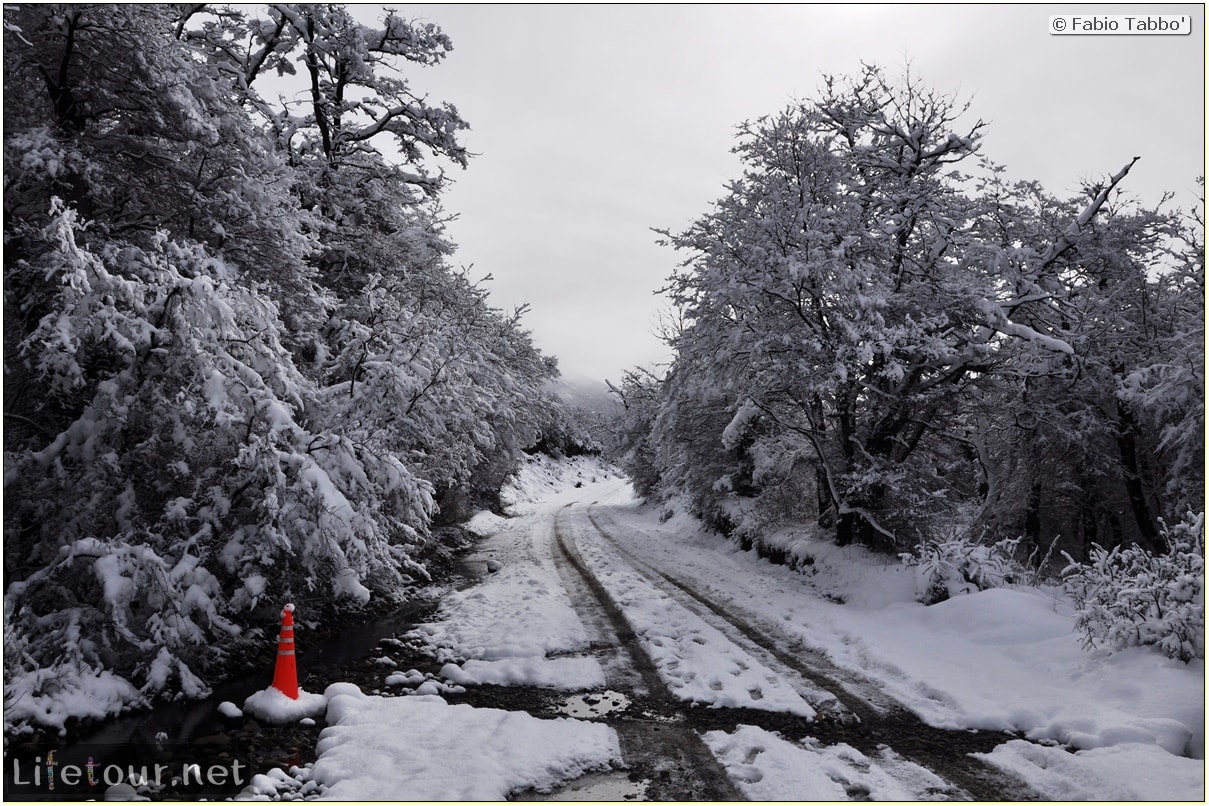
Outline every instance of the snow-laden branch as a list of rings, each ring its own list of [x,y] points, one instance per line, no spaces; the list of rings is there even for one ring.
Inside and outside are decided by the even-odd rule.
[[[1062,339],[1042,333],[1025,324],[1012,321],[1008,316],[1005,304],[986,301],[982,307],[987,319],[987,326],[996,332],[1030,341],[1044,349],[1073,356],[1075,352],[1074,348],[1067,342]]]
[[[739,446],[750,424],[761,411],[761,408],[750,400],[746,400],[738,409],[730,422],[723,431],[721,438],[723,447],[729,450],[733,450]]]
[[[1069,343],[1059,338],[1042,333],[1030,326],[1010,320],[1010,314],[1021,305],[1050,298],[1051,294],[1036,292],[1005,301],[984,306],[988,326],[999,333],[1028,340],[1047,350],[1072,355],[1076,352]],[[1125,177],[1140,157],[1134,157],[1104,185],[1081,213],[1065,230],[1062,234],[1041,256],[1037,269],[1038,274],[1054,263],[1059,257],[1075,245],[1085,229],[1099,211],[1112,191]]]
[[[1073,246],[1083,230],[1099,211],[1111,192],[1124,178],[1140,157],[1136,156],[1117,173],[1111,177],[1107,185],[1101,188],[1099,192],[1079,216],[1063,233],[1059,238],[1043,255],[1038,267],[1039,271],[1043,270],[1053,263],[1056,259]]]

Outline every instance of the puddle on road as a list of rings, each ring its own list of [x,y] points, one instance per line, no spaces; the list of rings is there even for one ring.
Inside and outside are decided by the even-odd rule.
[[[601,802],[636,801],[645,800],[648,781],[641,779],[631,781],[632,775],[623,771],[596,773],[585,775],[550,793],[524,793],[523,800],[540,801],[590,801]]]
[[[564,703],[556,707],[556,712],[581,719],[596,719],[623,712],[629,707],[631,700],[627,695],[616,691],[607,690],[599,692],[591,692],[568,697]]]

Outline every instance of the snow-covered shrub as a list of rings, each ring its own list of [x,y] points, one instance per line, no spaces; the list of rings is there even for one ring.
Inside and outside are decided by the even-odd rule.
[[[953,596],[998,587],[1015,582],[1020,578],[1022,570],[1014,558],[1020,539],[981,544],[960,536],[939,541],[916,544],[913,553],[904,553],[899,556],[907,566],[916,568],[916,599],[924,604],[932,604],[947,600]]]
[[[813,522],[817,519],[816,466],[807,459],[800,440],[791,435],[773,434],[759,434],[746,448],[746,457],[750,467],[751,486],[758,490],[737,529],[740,536],[759,543],[762,536],[787,526]]]
[[[1111,551],[1094,545],[1087,563],[1076,563],[1067,554],[1066,587],[1078,607],[1076,627],[1083,632],[1085,647],[1117,650],[1133,646],[1153,646],[1165,655],[1185,662],[1204,657],[1204,512],[1187,514],[1180,523],[1162,527],[1169,549],[1166,554],[1153,554],[1135,545],[1114,547]]]

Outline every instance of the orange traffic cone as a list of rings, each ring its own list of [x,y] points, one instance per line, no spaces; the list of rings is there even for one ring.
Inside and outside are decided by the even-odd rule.
[[[282,612],[282,622],[278,642],[278,649],[274,673],[273,686],[291,699],[297,700],[299,696],[295,651],[293,614],[294,604],[286,604]]]

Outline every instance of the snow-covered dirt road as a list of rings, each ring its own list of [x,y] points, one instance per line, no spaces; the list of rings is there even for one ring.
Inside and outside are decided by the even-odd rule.
[[[1030,794],[1017,782],[967,756],[975,748],[989,750],[1001,739],[930,728],[887,700],[875,688],[850,679],[817,654],[805,649],[776,624],[763,623],[705,580],[684,575],[682,563],[667,571],[645,550],[651,535],[608,521],[609,507],[581,502],[564,507],[553,515],[557,554],[569,561],[593,595],[575,598],[578,613],[608,612],[617,644],[639,669],[653,668],[658,678],[647,686],[657,698],[689,705],[675,709],[682,732],[700,733],[744,794],[759,799],[803,799],[804,791],[796,777],[771,776],[758,761],[771,745],[779,748],[796,767],[794,742],[828,763],[819,768],[807,794],[843,799],[876,796],[882,799],[1015,799]],[[656,765],[665,752],[659,736],[648,736],[622,747],[625,766]],[[642,733],[642,712],[633,719],[614,714],[613,725],[631,735]],[[709,769],[715,759],[708,758],[694,769]],[[711,793],[704,799],[723,799]]]
[[[779,625],[744,607],[751,591],[738,598],[701,576],[684,572],[689,563],[677,562],[667,568],[654,564],[666,559],[645,550],[652,540],[649,533],[608,520],[609,506],[576,504],[564,508],[554,517],[559,550],[586,558],[579,564],[603,589],[634,630],[640,652],[651,658],[675,698],[713,710],[692,709],[685,721],[700,727],[713,726],[706,734],[711,746],[749,793],[762,799],[801,799],[800,788],[783,781],[764,782],[765,773],[754,763],[766,749],[758,740],[764,735],[817,748],[834,748],[822,789],[836,797],[869,797],[876,788],[881,799],[1019,799],[1031,794],[1017,781],[969,757],[970,751],[992,749],[1004,736],[932,728],[884,696],[878,688],[833,666],[823,654],[810,650]],[[737,753],[735,736],[747,734],[741,758]]]
[[[820,543],[811,575],[774,565],[698,529],[690,518],[638,505],[624,480],[601,467],[582,462],[573,473],[538,462],[526,469],[507,520],[483,512],[471,526],[484,537],[468,560],[484,571],[479,583],[446,596],[432,621],[411,631],[408,650],[383,644],[383,693],[411,696],[372,696],[346,684],[330,688],[327,720],[313,768],[299,773],[313,793],[330,798],[432,800],[497,798],[734,800],[1106,799],[1203,800],[1203,665],[1186,666],[1141,650],[1100,657],[1083,651],[1057,594],[1030,589],[1002,589],[964,596],[928,608],[913,602],[910,572],[893,560]],[[394,668],[418,648],[434,660],[426,671]],[[276,785],[260,780],[266,796]]]

